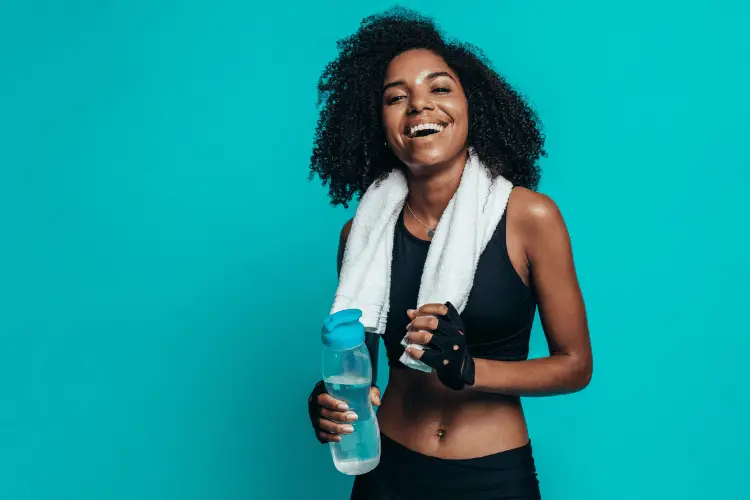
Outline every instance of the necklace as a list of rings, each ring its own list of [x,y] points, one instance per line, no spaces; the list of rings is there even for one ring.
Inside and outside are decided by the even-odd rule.
[[[436,228],[431,228],[419,219],[413,212],[410,207],[408,201],[406,204],[407,208],[412,216],[413,217],[421,224],[426,228],[428,232],[427,233],[429,238],[431,238],[434,236]]]

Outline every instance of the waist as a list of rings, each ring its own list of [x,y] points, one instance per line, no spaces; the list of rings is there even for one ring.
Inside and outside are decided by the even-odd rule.
[[[488,455],[523,446],[529,440],[525,419],[519,397],[453,390],[443,386],[434,372],[429,374],[414,370],[395,370],[391,369],[389,383],[382,397],[382,404],[378,411],[378,419],[383,433],[410,449],[428,456],[461,459]]]
[[[469,498],[477,500],[507,498],[540,499],[539,484],[530,440],[518,447],[498,453],[470,459],[440,459],[427,456],[405,447],[382,432],[382,452],[379,466],[368,476],[358,478],[363,492],[379,486],[391,492],[390,498],[430,498],[436,500]]]

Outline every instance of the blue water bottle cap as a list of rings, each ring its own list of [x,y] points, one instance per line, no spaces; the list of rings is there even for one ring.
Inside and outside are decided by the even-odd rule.
[[[333,314],[327,317],[323,323],[322,330],[322,338],[323,344],[334,349],[350,349],[364,342],[364,326],[359,320],[362,315],[362,311],[358,309],[344,309]]]

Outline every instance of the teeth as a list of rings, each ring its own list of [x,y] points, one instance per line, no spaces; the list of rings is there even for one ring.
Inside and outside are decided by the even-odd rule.
[[[409,136],[412,137],[418,132],[422,130],[433,130],[437,132],[441,132],[444,128],[442,125],[435,123],[426,123],[411,127],[409,131]]]

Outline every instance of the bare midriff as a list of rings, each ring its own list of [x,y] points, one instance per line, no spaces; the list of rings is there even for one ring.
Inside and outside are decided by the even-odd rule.
[[[461,459],[481,457],[524,446],[529,440],[525,419],[519,398],[510,396],[464,390],[454,390],[444,386],[433,372],[429,374],[413,369],[390,369],[389,381],[378,412],[378,419],[382,433],[407,448],[425,455],[449,459]]]

